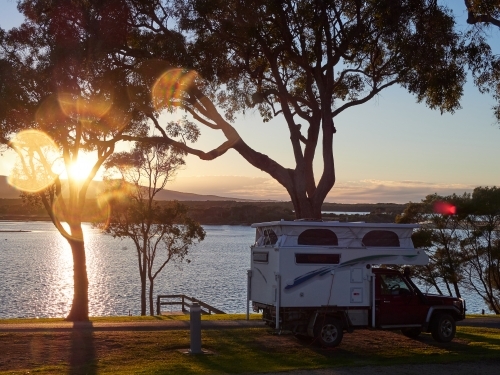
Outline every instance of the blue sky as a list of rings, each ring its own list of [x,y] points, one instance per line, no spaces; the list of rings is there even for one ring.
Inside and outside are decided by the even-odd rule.
[[[350,203],[361,202],[399,202],[418,201],[428,194],[436,192],[444,194],[468,192],[477,186],[500,186],[500,130],[491,110],[494,103],[491,97],[480,94],[469,82],[466,87],[461,109],[453,115],[431,111],[402,89],[395,87],[388,89],[366,104],[351,109],[336,118],[337,133],[334,140],[337,182],[325,201]],[[202,161],[193,156],[188,156],[186,167],[178,173],[176,180],[168,185],[169,189],[202,194],[213,194],[231,197],[289,200],[285,190],[264,173],[254,168],[234,151],[230,151],[215,161]],[[264,125],[256,112],[238,116],[235,126],[243,139],[253,147],[287,166],[294,166],[285,122],[280,118]],[[18,25],[23,19],[16,11],[15,2],[10,0],[0,0],[0,25],[4,30]],[[203,131],[198,147],[208,149],[222,140],[220,136],[208,131]],[[463,8],[463,1],[449,0],[448,4],[457,16],[458,24],[465,26],[466,13]],[[5,153],[0,159],[0,174],[8,175],[13,159],[9,153]],[[491,40],[500,40],[498,30],[491,30]]]

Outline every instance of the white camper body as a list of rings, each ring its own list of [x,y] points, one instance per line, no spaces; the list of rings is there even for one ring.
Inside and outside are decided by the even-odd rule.
[[[411,238],[412,231],[417,225],[407,224],[356,223],[297,221],[276,221],[251,225],[256,229],[255,244],[251,246],[251,269],[248,276],[248,299],[252,301],[254,310],[262,309],[273,312],[273,316],[280,316],[280,309],[291,311],[307,308],[338,307],[346,310],[352,325],[369,325],[371,307],[374,307],[374,283],[371,268],[372,264],[415,265],[426,265],[429,259],[423,250],[414,248]],[[276,319],[276,329],[280,328],[279,319]]]

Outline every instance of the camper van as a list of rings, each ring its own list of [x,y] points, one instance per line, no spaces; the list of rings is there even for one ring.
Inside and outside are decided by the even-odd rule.
[[[339,345],[345,332],[352,332],[357,328],[388,329],[400,329],[407,337],[416,337],[422,332],[431,332],[434,339],[441,342],[452,341],[456,328],[455,322],[465,318],[465,303],[463,299],[422,293],[409,276],[409,267],[402,272],[386,267],[390,265],[407,266],[428,264],[429,259],[424,250],[414,248],[411,238],[413,230],[417,225],[407,224],[357,223],[310,221],[282,221],[252,224],[256,231],[255,243],[251,247],[251,268],[248,272],[248,302],[255,312],[261,312],[265,322],[277,330],[291,331],[299,338],[313,338],[323,346],[332,347]]]

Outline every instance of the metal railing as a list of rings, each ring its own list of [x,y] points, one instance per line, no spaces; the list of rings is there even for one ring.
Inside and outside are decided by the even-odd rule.
[[[181,311],[185,313],[188,312],[193,303],[197,303],[201,308],[201,314],[207,315],[214,314],[225,314],[225,312],[214,307],[195,298],[181,294],[179,295],[157,295],[157,315],[161,315],[161,306],[181,306]]]

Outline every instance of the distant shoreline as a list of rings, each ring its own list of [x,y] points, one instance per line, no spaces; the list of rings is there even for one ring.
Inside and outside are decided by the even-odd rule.
[[[31,232],[30,230],[0,230],[0,233],[20,233]]]

